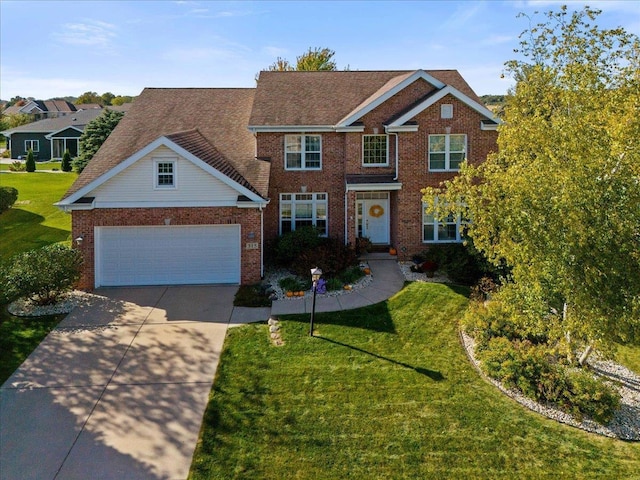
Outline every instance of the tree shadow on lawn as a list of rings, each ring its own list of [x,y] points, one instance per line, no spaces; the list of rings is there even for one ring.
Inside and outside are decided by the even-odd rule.
[[[389,313],[386,302],[383,302],[373,305],[352,310],[346,310],[333,312],[315,313],[314,323],[318,325],[325,325],[344,326],[364,329],[376,332],[397,334],[396,329],[393,321]],[[287,315],[285,319],[305,323],[310,322],[310,314],[296,314],[294,315]]]
[[[417,367],[368,351],[355,346],[346,344],[326,337],[315,335],[315,338],[322,340],[357,351],[391,363],[413,370],[418,373],[426,376],[435,381],[441,381],[445,379],[441,372],[432,370],[422,367]]]
[[[13,208],[4,213],[0,221],[0,237],[5,243],[4,247],[0,253],[0,260],[5,260],[11,257],[16,251],[13,246],[15,243],[20,244],[19,252],[30,250],[51,244],[66,241],[70,235],[70,231],[43,225],[45,217],[28,211],[17,208]]]

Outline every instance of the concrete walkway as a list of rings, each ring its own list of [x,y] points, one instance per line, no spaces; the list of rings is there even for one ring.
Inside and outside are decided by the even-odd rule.
[[[77,308],[60,323],[0,388],[0,480],[61,480],[74,479],[181,480],[187,477],[227,329],[245,323],[268,320],[269,314],[310,313],[311,298],[274,301],[271,309],[232,307],[236,286],[192,286],[98,289],[96,300]],[[385,256],[367,258],[372,271],[373,280],[367,287],[339,297],[317,296],[316,312],[324,312],[356,308],[386,300],[402,288],[404,278],[394,257]]]
[[[395,258],[385,254],[371,254],[366,258],[372,273],[372,281],[367,287],[353,291],[346,295],[335,296],[321,295],[316,295],[316,312],[329,312],[359,308],[386,300],[402,289],[404,282],[404,277]],[[273,301],[271,311],[272,315],[311,313],[312,303],[312,298],[308,295],[303,298],[293,298]]]

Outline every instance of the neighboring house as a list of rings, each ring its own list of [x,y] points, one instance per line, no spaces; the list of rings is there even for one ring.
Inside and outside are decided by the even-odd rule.
[[[15,105],[7,108],[3,113],[7,115],[18,114],[24,114],[31,115],[35,121],[50,118],[55,118],[68,115],[76,111],[77,109],[75,105],[65,100],[48,100],[44,101],[40,100],[32,100],[23,105],[19,106]]]
[[[416,71],[261,72],[256,89],[146,89],[58,205],[72,214],[72,233],[86,259],[81,287],[160,284],[253,283],[263,277],[264,246],[281,234],[306,225],[314,225],[324,234],[354,244],[358,237],[368,237],[375,245],[396,247],[403,260],[437,242],[461,242],[461,219],[451,218],[440,224],[424,213],[421,188],[435,186],[455,175],[463,159],[476,164],[497,148],[497,121],[456,70]]]
[[[45,161],[57,159],[61,159],[64,153],[68,148],[73,158],[79,154],[79,139],[87,123],[99,116],[103,110],[87,110],[75,112],[71,115],[47,119],[23,125],[1,132],[7,139],[7,147],[11,152],[11,157],[15,159],[25,159],[30,148],[34,153],[35,158],[39,161]]]

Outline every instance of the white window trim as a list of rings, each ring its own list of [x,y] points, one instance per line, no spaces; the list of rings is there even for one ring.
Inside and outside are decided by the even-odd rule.
[[[441,222],[434,218],[433,222],[434,232],[434,239],[425,239],[424,230],[425,225],[427,225],[426,218],[428,215],[426,212],[426,204],[421,201],[422,209],[422,217],[421,228],[422,232],[421,235],[423,244],[448,243],[461,243],[465,240],[461,233],[461,228],[469,223],[466,221],[462,221],[461,215],[457,214],[455,219],[456,233],[456,238],[454,239],[439,240],[438,237],[439,231],[438,227],[442,224],[450,224],[450,222]]]
[[[325,233],[320,236],[327,237],[329,233],[329,220],[328,197],[328,193],[324,192],[310,193],[290,193],[286,192],[279,195],[279,212],[278,223],[279,235],[283,235],[282,228],[282,206],[286,204],[291,206],[291,231],[296,231],[295,218],[295,212],[296,204],[312,204],[312,225],[317,226],[317,205],[324,203],[326,215],[326,224]],[[296,200],[297,195],[312,195],[312,200]],[[283,195],[290,195],[292,200],[283,200]],[[325,195],[324,199],[319,200],[318,195]]]
[[[362,166],[366,168],[373,167],[371,168],[380,167],[389,167],[389,136],[385,134],[364,134],[362,140]],[[386,141],[385,163],[365,163],[365,137],[385,137]]]
[[[154,190],[172,190],[177,189],[178,182],[177,181],[177,159],[173,158],[155,158],[153,163],[154,167],[153,173],[154,177]],[[172,164],[173,185],[160,185],[158,181],[160,173],[158,170],[160,164]]]
[[[28,152],[30,148],[34,153],[39,153],[39,140],[31,140],[29,139],[24,141],[24,147],[25,152]],[[31,144],[31,147],[28,146],[28,144]],[[34,144],[36,148],[33,148]]]
[[[284,169],[288,171],[317,171],[322,170],[322,135],[316,134],[311,134],[302,133],[298,134],[288,134],[284,136]],[[301,137],[301,152],[300,150],[301,158],[301,167],[289,167],[287,161],[287,139],[290,137]],[[319,137],[320,148],[319,152],[320,156],[319,165],[318,167],[306,167],[306,137],[310,137],[308,136]],[[317,152],[308,152],[312,154]]]
[[[467,159],[468,149],[468,138],[467,134],[457,133],[448,133],[444,134],[431,134],[428,136],[427,155],[427,166],[429,172],[442,172],[459,171],[459,168],[451,168],[450,165],[450,137],[453,135],[464,135],[464,148],[463,152],[465,161]],[[445,136],[445,169],[431,169],[431,150],[430,146],[432,137],[439,137],[441,136]]]

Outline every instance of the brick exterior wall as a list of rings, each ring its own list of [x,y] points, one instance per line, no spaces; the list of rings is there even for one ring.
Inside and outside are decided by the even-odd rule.
[[[107,226],[157,226],[164,225],[164,218],[171,218],[171,226],[184,225],[218,225],[239,224],[241,232],[241,284],[248,284],[259,282],[261,275],[261,265],[260,250],[246,250],[246,243],[261,243],[261,215],[259,209],[241,209],[234,207],[218,207],[214,208],[200,207],[183,207],[179,208],[146,208],[78,210],[72,212],[72,239],[83,235],[83,241],[81,245],[75,247],[81,250],[84,260],[83,272],[78,287],[85,290],[92,290],[95,285],[95,261],[94,252],[95,248],[94,227]]]
[[[285,171],[284,166],[284,133],[257,133],[257,156],[270,158],[272,163],[269,193],[270,202],[265,212],[265,238],[267,242],[276,238],[279,232],[279,194],[300,192],[302,186],[307,186],[307,192],[327,192],[328,196],[329,235],[344,240],[345,224],[345,174],[395,174],[395,135],[389,135],[389,165],[385,167],[366,167],[362,165],[362,134],[385,133],[384,124],[400,112],[405,110],[425,97],[434,88],[423,80],[418,80],[361,118],[365,128],[364,133],[322,133],[322,171]],[[418,124],[418,132],[398,132],[398,181],[402,183],[402,190],[389,192],[390,204],[390,232],[391,244],[397,248],[400,258],[404,260],[429,247],[422,240],[422,211],[420,190],[427,186],[438,187],[441,182],[453,178],[456,172],[428,172],[428,139],[430,134],[445,134],[448,127],[451,134],[467,134],[467,161],[476,164],[485,160],[490,152],[497,150],[497,131],[480,130],[483,116],[453,96],[448,95],[413,118]],[[356,192],[350,191],[347,196],[347,242],[354,244],[356,236]],[[453,104],[453,119],[441,119],[441,104]]]

